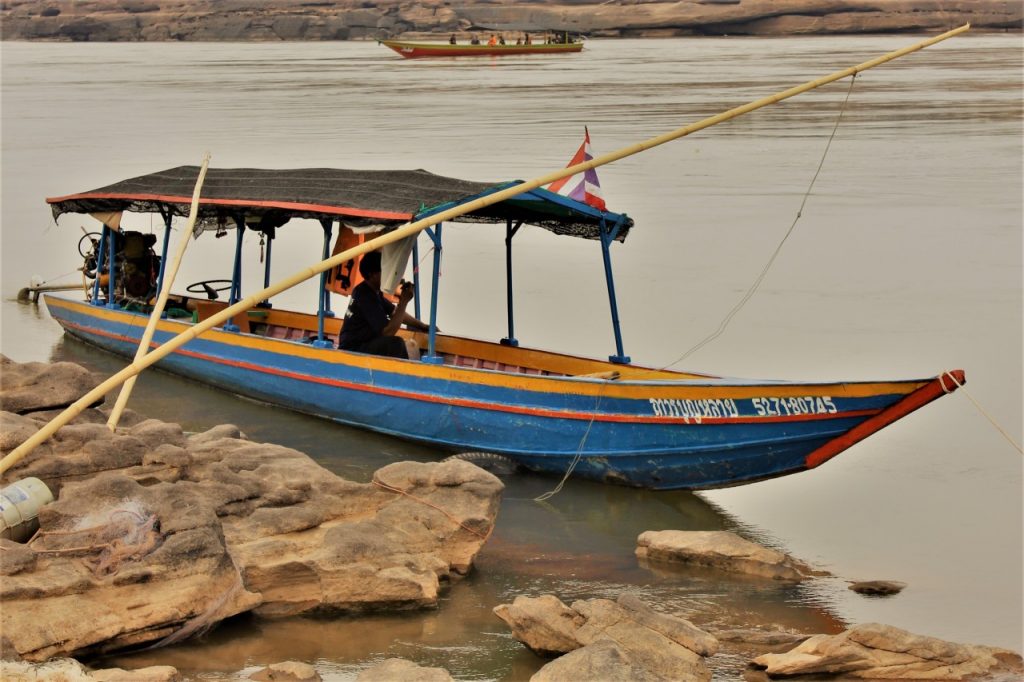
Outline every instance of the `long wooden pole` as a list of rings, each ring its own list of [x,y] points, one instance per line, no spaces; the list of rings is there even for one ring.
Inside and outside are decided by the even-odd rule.
[[[553,172],[405,225],[374,239],[332,256],[226,308],[188,329],[117,373],[78,400],[0,461],[0,476],[78,414],[116,387],[203,333],[265,300],[350,259],[415,234],[431,226],[500,202],[559,179],[610,163],[660,145],[852,75],[925,48],[967,31],[971,25],[966,25],[860,64],[735,108],[695,123],[588,161]]]
[[[197,220],[200,195],[209,164],[210,156],[207,152],[203,159],[199,174],[195,185],[186,226],[181,235],[179,245],[173,262],[170,268],[166,270],[162,288],[152,311],[135,356],[136,363],[146,355],[169,296],[171,288],[192,235],[192,231]],[[124,383],[107,422],[108,430],[115,431],[120,418],[131,394],[137,377],[132,375]],[[169,223],[165,229],[171,229]]]

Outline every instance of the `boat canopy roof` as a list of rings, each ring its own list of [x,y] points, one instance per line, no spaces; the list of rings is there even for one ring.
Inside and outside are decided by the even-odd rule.
[[[320,168],[275,170],[209,168],[202,189],[197,224],[208,229],[227,223],[228,219],[243,215],[246,222],[278,227],[294,218],[337,219],[354,228],[394,227],[517,184],[518,180],[498,183],[476,182],[441,176],[422,170],[355,170]],[[198,166],[182,166],[133,178],[85,192],[47,199],[56,218],[65,213],[97,213],[120,211],[187,216],[199,170]],[[610,228],[619,223],[616,239],[622,242],[634,222],[626,215],[603,211],[570,198],[539,188],[454,219],[459,222],[492,223],[511,221],[539,226],[557,234],[599,240],[602,221]]]
[[[545,33],[567,33],[574,36],[581,36],[585,34],[578,28],[559,28],[549,24],[542,24],[527,22],[496,22],[489,21],[481,23],[474,23],[469,30],[484,30],[516,32]]]

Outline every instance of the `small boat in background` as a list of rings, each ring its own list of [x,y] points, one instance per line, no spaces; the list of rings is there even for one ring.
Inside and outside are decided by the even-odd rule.
[[[408,59],[432,57],[473,57],[542,54],[566,54],[579,53],[583,48],[583,42],[568,42],[521,44],[464,44],[412,42],[395,40],[380,40],[379,43],[393,50],[403,57]]]

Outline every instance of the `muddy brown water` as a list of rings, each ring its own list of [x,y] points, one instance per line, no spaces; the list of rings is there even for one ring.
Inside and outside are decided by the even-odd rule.
[[[916,41],[910,36],[594,41],[578,57],[406,62],[374,44],[2,44],[2,305],[0,351],[17,360],[74,360],[109,375],[123,361],[63,336],[45,311],[11,301],[33,275],[52,281],[79,266],[73,246],[90,219],[71,215],[55,225],[43,200],[172,166],[197,163],[208,149],[216,166],[414,168],[479,180],[529,178],[565,164],[589,125],[595,152],[604,153]],[[351,679],[359,669],[390,655],[448,668],[458,679],[524,680],[543,663],[514,641],[490,609],[521,594],[555,593],[565,601],[636,591],[652,605],[710,627],[777,625],[801,632],[837,632],[849,623],[877,621],[956,641],[1022,648],[1022,459],[960,393],[934,403],[809,473],[707,494],[655,493],[574,481],[545,505],[531,500],[558,480],[526,474],[509,477],[498,525],[470,577],[449,589],[436,610],[358,618],[234,619],[193,642],[107,661],[125,667],[170,663],[196,679],[218,679],[286,658],[308,661],[333,680]],[[861,75],[798,224],[761,288],[720,337],[677,367],[727,375],[811,380],[909,378],[963,366],[972,395],[1019,441],[1021,432],[1022,64],[1019,35],[969,35]],[[627,241],[613,249],[626,353],[645,365],[668,365],[713,330],[751,284],[792,222],[820,160],[850,85],[845,81],[599,170],[609,208],[629,213],[638,225]],[[195,430],[230,421],[252,437],[299,448],[339,475],[363,481],[391,461],[437,459],[433,450],[239,399],[158,371],[141,378],[131,407]],[[600,357],[614,352],[598,245],[525,228],[516,239],[516,333],[523,344]],[[638,565],[632,551],[640,531],[664,529],[733,529],[830,571],[837,577],[788,586]],[[496,340],[505,334],[503,229],[488,226],[448,225],[438,322],[448,332]],[[275,276],[289,274],[319,254],[319,225],[298,222],[283,229],[274,253]],[[191,246],[179,282],[228,275],[233,245],[207,235]],[[846,590],[847,580],[896,579],[910,586],[894,598],[866,598]],[[716,679],[739,679],[744,656],[729,654],[713,658]],[[245,242],[247,291],[261,283],[256,240]],[[310,309],[316,290],[307,285],[282,296],[278,305]],[[158,229],[147,215],[127,220],[136,230]]]

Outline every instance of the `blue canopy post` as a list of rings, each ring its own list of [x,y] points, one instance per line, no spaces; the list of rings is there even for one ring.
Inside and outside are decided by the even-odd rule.
[[[117,230],[111,229],[107,229],[108,241],[108,297],[106,307],[113,309],[120,309],[115,300],[116,268],[117,264],[117,260],[116,256],[117,252],[116,244],[117,234]]]
[[[157,295],[163,290],[163,285],[165,274],[170,235],[171,234],[172,216],[171,212],[168,210],[161,209],[160,212],[164,220],[165,226],[165,230],[160,259],[160,266],[157,284]],[[165,319],[168,317],[166,310],[161,313],[161,317]],[[189,235],[185,235],[186,240]]]
[[[419,264],[418,234],[413,237],[412,250],[413,272],[413,280],[414,288],[418,295],[414,299],[414,315],[417,319],[421,319],[421,314],[420,299],[418,293],[420,289]],[[413,217],[410,221],[413,221],[417,218]]]
[[[108,237],[107,233],[109,229],[104,223],[102,230],[97,257],[91,304],[97,306],[101,305],[99,296],[101,275],[105,266],[106,248]]]
[[[631,358],[624,355],[611,263],[610,254],[610,246],[617,236],[624,222],[624,216],[620,216],[613,226],[609,228],[603,216],[600,222],[600,237],[605,274],[608,291],[612,321],[616,347],[616,354],[608,357],[611,362],[619,364],[627,364],[631,362]]]
[[[264,274],[264,289],[269,288],[270,284],[270,273],[271,267],[272,249],[276,234],[276,228],[269,228],[262,233],[266,238],[266,248]],[[272,304],[269,300],[265,300],[258,303],[256,307],[265,308],[272,308]]]
[[[245,226],[245,219],[243,215],[238,215],[235,217],[236,223],[236,243],[232,276],[232,284],[229,297],[229,307],[241,299],[241,285],[242,263],[241,255]],[[224,324],[223,329],[226,331],[240,332],[239,326],[234,323],[234,317]]]
[[[512,263],[512,239],[523,224],[520,219],[513,227],[513,222],[510,217],[506,222],[506,235],[505,239],[506,249],[507,309],[508,332],[508,336],[500,340],[500,344],[514,347],[519,345],[514,333],[513,292]]]
[[[434,249],[429,329],[428,340],[428,353],[420,359],[424,362],[434,364],[443,364],[443,358],[436,354],[436,319],[442,245],[441,240],[443,223],[438,223],[432,228],[424,229],[433,242]]]
[[[326,316],[335,316],[329,309],[329,292],[326,287],[328,274],[326,270],[320,274],[319,282],[318,311],[318,334],[312,345],[321,348],[333,348],[333,342],[326,338],[324,332],[324,321]],[[326,260],[329,256],[330,242],[332,231],[332,219],[324,218],[320,220],[324,233],[322,252],[322,260]]]

